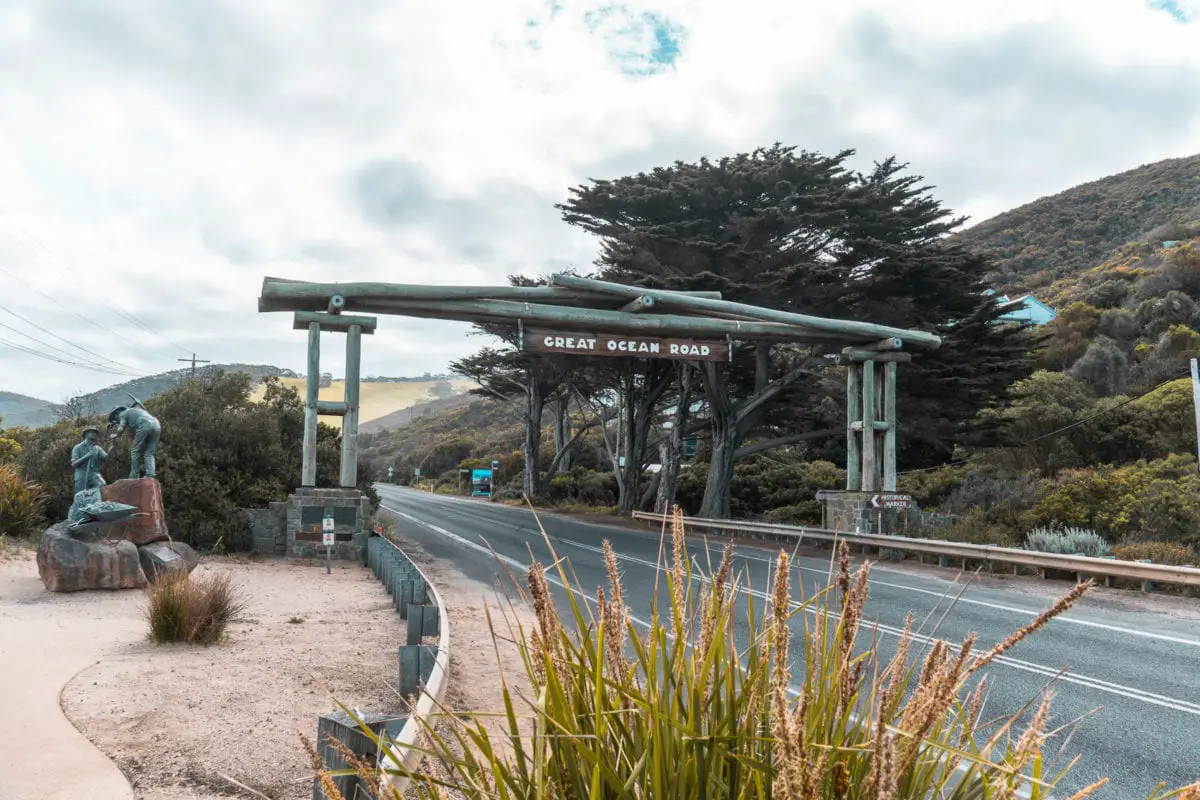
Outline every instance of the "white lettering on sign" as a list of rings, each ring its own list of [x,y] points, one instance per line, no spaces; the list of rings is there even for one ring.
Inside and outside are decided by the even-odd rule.
[[[543,345],[549,348],[557,348],[579,350],[594,350],[596,340],[592,338],[578,337],[545,336],[543,339]]]
[[[709,345],[700,345],[684,343],[680,344],[672,343],[669,347],[670,354],[677,355],[708,356],[711,351]]]
[[[656,342],[635,341],[611,339],[606,342],[606,346],[608,350],[612,351],[634,353],[651,353],[655,354],[660,353],[660,343]]]

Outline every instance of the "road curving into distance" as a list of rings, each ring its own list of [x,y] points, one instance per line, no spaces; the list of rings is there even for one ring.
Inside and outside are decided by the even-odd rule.
[[[1063,797],[1105,775],[1112,781],[1094,797],[1109,800],[1144,799],[1162,780],[1173,788],[1200,778],[1200,600],[1191,618],[1157,609],[1156,601],[1120,602],[1092,597],[1015,647],[988,669],[990,692],[984,717],[1015,713],[1048,688],[1054,692],[1052,728],[1080,718],[1071,735],[1056,738],[1067,746],[1057,768],[1076,755],[1082,756],[1059,794]],[[994,581],[968,587],[953,604],[962,587],[950,569],[934,575],[877,565],[873,570],[863,638],[876,629],[882,656],[889,658],[910,611],[916,620],[931,619],[925,631],[956,644],[969,632],[978,633],[977,650],[986,650],[1045,609],[1052,602],[1038,584],[1027,581]],[[399,528],[434,556],[452,561],[468,576],[487,583],[508,583],[509,571],[521,580],[531,554],[546,565],[551,558],[533,515],[527,510],[462,498],[440,496],[378,484],[384,507],[394,511]],[[559,556],[568,558],[582,589],[575,602],[592,602],[596,587],[608,582],[600,545],[608,538],[619,558],[628,606],[635,623],[648,621],[658,572],[659,537],[654,533],[588,523],[557,515],[541,515],[541,521]],[[776,547],[742,546],[738,549],[735,567],[747,577],[759,610]],[[826,585],[829,567],[827,556],[798,559],[793,576],[809,595]],[[690,556],[701,566],[709,563],[705,542],[689,539]],[[553,581],[557,602],[566,607],[567,588]],[[719,560],[722,541],[710,543],[713,564]]]

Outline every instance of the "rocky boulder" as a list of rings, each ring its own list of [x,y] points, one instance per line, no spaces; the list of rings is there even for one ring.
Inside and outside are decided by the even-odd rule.
[[[145,514],[116,523],[108,534],[109,538],[124,538],[138,546],[169,539],[163,506],[161,486],[155,478],[122,479],[101,488],[102,500],[135,506]]]
[[[67,529],[69,523],[63,521],[46,530],[39,545],[36,558],[40,576],[47,590],[57,592],[69,592],[93,589],[130,589],[143,588],[149,584],[141,566],[137,547],[129,541],[85,541],[71,536]]]
[[[189,573],[198,566],[199,558],[193,549],[184,542],[156,542],[136,548],[142,569],[147,579],[153,584],[160,575],[178,573]]]

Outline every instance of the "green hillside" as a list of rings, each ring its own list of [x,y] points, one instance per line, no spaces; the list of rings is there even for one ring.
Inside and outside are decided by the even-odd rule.
[[[994,288],[1008,292],[1039,289],[1054,281],[1087,270],[1106,260],[1115,250],[1132,241],[1154,244],[1200,236],[1200,154],[1186,158],[1170,159],[1076,186],[990,218],[956,235],[952,240],[995,259]]]
[[[518,404],[501,402],[490,399],[477,399],[473,402],[419,417],[402,427],[375,433],[360,433],[361,456],[381,475],[385,475],[387,467],[394,466],[398,480],[410,480],[415,468],[421,468],[423,476],[436,477],[459,468],[460,463],[479,460],[478,466],[485,466],[494,458],[502,461],[501,474],[519,472],[522,466],[518,455],[523,441],[522,410]]]

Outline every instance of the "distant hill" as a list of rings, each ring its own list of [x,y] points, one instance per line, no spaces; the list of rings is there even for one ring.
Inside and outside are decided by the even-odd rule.
[[[191,368],[184,368],[132,380],[80,396],[75,403],[84,414],[104,413],[119,405],[130,405],[129,393],[143,401],[171,388],[192,374]],[[0,392],[0,424],[6,427],[26,426],[34,428],[52,424],[59,418],[61,404],[8,392]],[[230,373],[239,372],[249,374],[256,383],[267,377],[295,378],[297,373],[271,365],[229,364],[206,365],[199,374],[218,370]]]
[[[362,434],[401,429],[425,417],[465,406],[478,399],[475,395],[464,393],[419,403],[377,418],[360,423],[359,429]]]
[[[463,394],[476,387],[474,381],[459,378],[443,379],[393,379],[360,382],[360,431],[379,430],[371,423],[387,416],[398,421],[398,412],[408,415],[408,409]],[[321,400],[338,401],[344,399],[344,381],[336,380],[321,388],[318,395]],[[285,377],[280,380],[284,385],[293,387],[303,396],[305,389],[304,377]],[[343,419],[334,416],[324,417],[320,420],[339,429]],[[260,387],[253,396],[258,399],[266,389]]]
[[[193,370],[189,367],[137,379],[113,386],[82,396],[83,408],[92,413],[106,412],[118,405],[130,405],[129,393],[143,401],[173,387],[183,380],[191,376]],[[198,374],[219,371],[230,373],[247,373],[256,383],[267,377],[294,378],[298,376],[294,371],[268,365],[235,364],[206,365]]]
[[[52,403],[36,398],[10,392],[0,391],[0,425],[7,427],[39,427],[53,423],[56,419],[56,406]]]
[[[1060,279],[1069,278],[1106,261],[1115,250],[1133,241],[1159,245],[1164,241],[1189,239],[1200,235],[1200,154],[1186,158],[1165,160],[1080,185],[1040,199],[974,225],[953,237],[952,241],[993,258],[997,266],[991,281],[996,289],[1010,293],[1038,289]]]
[[[467,395],[465,404],[420,416],[401,428],[365,434],[360,437],[361,456],[383,475],[389,465],[396,465],[404,478],[411,476],[414,468],[422,467],[422,474],[433,477],[455,468],[465,459],[481,459],[485,465],[494,457],[514,464],[523,442],[523,411],[521,405]]]

